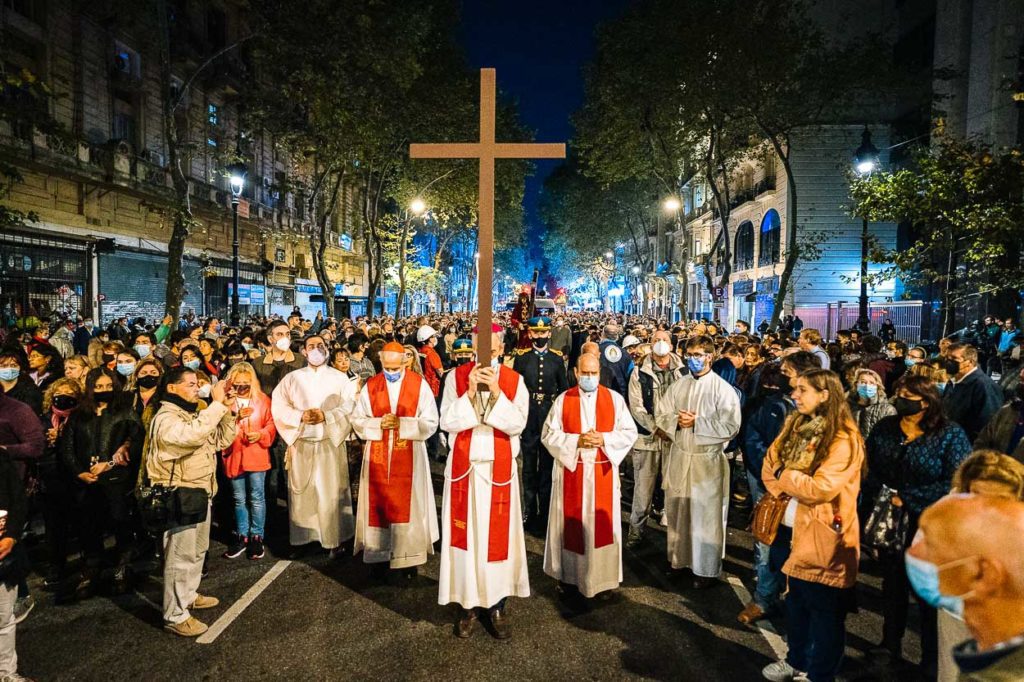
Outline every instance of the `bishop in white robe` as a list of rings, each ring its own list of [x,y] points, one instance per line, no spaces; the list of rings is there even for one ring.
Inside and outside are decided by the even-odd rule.
[[[668,533],[667,552],[672,569],[690,568],[694,572],[696,587],[710,587],[720,575],[724,558],[729,496],[729,465],[723,449],[738,432],[741,422],[740,403],[735,389],[710,369],[715,356],[713,343],[706,337],[694,337],[687,348],[687,362],[690,373],[672,384],[655,407],[656,425],[668,435],[673,444],[663,465],[663,488],[665,492],[665,522]]]
[[[279,434],[287,446],[289,534],[289,542],[296,546],[318,541],[324,548],[333,550],[354,536],[355,524],[349,480],[345,440],[350,432],[349,418],[356,396],[356,386],[345,374],[327,365],[327,349],[321,337],[311,336],[306,338],[303,352],[307,359],[307,366],[286,374],[272,393],[271,410]]]
[[[365,564],[380,564],[389,562],[392,569],[414,569],[406,573],[414,576],[416,566],[424,564],[439,536],[436,506],[425,441],[437,430],[439,417],[436,402],[429,385],[420,375],[403,370],[404,347],[391,341],[379,354],[385,371],[368,379],[359,393],[351,418],[353,430],[365,442],[356,519],[355,554],[362,550]]]
[[[439,604],[458,603],[463,609],[456,627],[456,636],[469,637],[476,616],[472,609],[485,608],[491,611],[491,623],[504,617],[493,612],[502,608],[508,596],[526,597],[530,594],[516,457],[520,454],[519,436],[526,427],[529,411],[529,394],[521,376],[510,368],[498,364],[495,356],[493,366],[476,368],[475,363],[467,363],[448,373],[443,392],[440,422],[451,446],[446,466],[442,510],[442,543],[439,580]],[[494,334],[491,347],[496,357],[502,345],[500,335]],[[488,385],[488,390],[480,390],[476,385],[482,381]]]
[[[625,400],[616,392],[598,385],[600,366],[598,358],[581,356],[577,370],[579,385],[563,393],[555,401],[542,430],[542,442],[554,458],[551,499],[544,557],[544,572],[562,582],[575,586],[584,597],[590,598],[601,592],[617,588],[622,580],[621,551],[622,547],[620,491],[618,467],[638,438],[638,432]]]

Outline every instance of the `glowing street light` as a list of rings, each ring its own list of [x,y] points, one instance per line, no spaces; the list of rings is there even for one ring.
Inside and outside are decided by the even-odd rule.
[[[862,176],[869,174],[874,171],[877,167],[879,159],[879,151],[872,143],[870,130],[865,126],[862,136],[862,140],[861,144],[855,152],[854,159],[854,164],[856,172]]]
[[[673,212],[678,211],[681,207],[681,203],[678,198],[674,197],[669,197],[664,200],[662,205],[664,210],[667,212]]]
[[[409,208],[411,212],[415,215],[419,215],[423,213],[426,209],[426,205],[424,201],[420,198],[416,198],[411,201]]]

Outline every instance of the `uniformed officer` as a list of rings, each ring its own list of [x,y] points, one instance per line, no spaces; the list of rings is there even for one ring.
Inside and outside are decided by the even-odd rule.
[[[551,332],[551,320],[546,317],[532,317],[527,323],[532,346],[527,349],[517,349],[514,353],[513,369],[522,376],[530,396],[530,405],[527,425],[521,436],[521,446],[523,466],[523,496],[524,524],[528,531],[534,534],[545,533],[551,493],[553,459],[541,443],[541,431],[555,398],[568,388],[565,363],[561,352],[548,348]]]
[[[603,340],[599,343],[601,365],[604,375],[610,376],[610,388],[616,391],[625,399],[628,395],[628,388],[629,378],[633,368],[631,357],[616,343],[620,333],[618,325],[613,322],[605,326],[603,332]]]

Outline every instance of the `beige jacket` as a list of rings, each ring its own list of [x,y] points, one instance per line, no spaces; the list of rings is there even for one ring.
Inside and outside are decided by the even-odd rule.
[[[188,412],[175,405],[164,402],[151,421],[145,458],[148,476],[153,484],[202,488],[212,497],[217,491],[216,478],[217,453],[232,444],[236,436],[236,423],[234,415],[222,403],[214,402],[208,407],[194,414]],[[174,469],[172,482],[171,477],[172,464]]]
[[[798,500],[790,555],[783,567],[783,573],[795,578],[838,588],[852,587],[857,581],[859,556],[859,526],[856,508],[865,454],[860,433],[840,432],[832,444],[827,455],[813,475],[787,468],[777,480],[774,473],[780,466],[777,450],[778,440],[768,449],[762,468],[762,479],[768,491],[777,497],[784,493]],[[837,531],[832,525],[837,521],[840,527]]]

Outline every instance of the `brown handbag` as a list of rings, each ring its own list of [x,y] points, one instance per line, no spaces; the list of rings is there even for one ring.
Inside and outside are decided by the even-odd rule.
[[[779,527],[791,498],[784,494],[778,497],[766,492],[758,502],[754,509],[752,523],[752,534],[757,541],[765,545],[771,545],[775,540]]]

